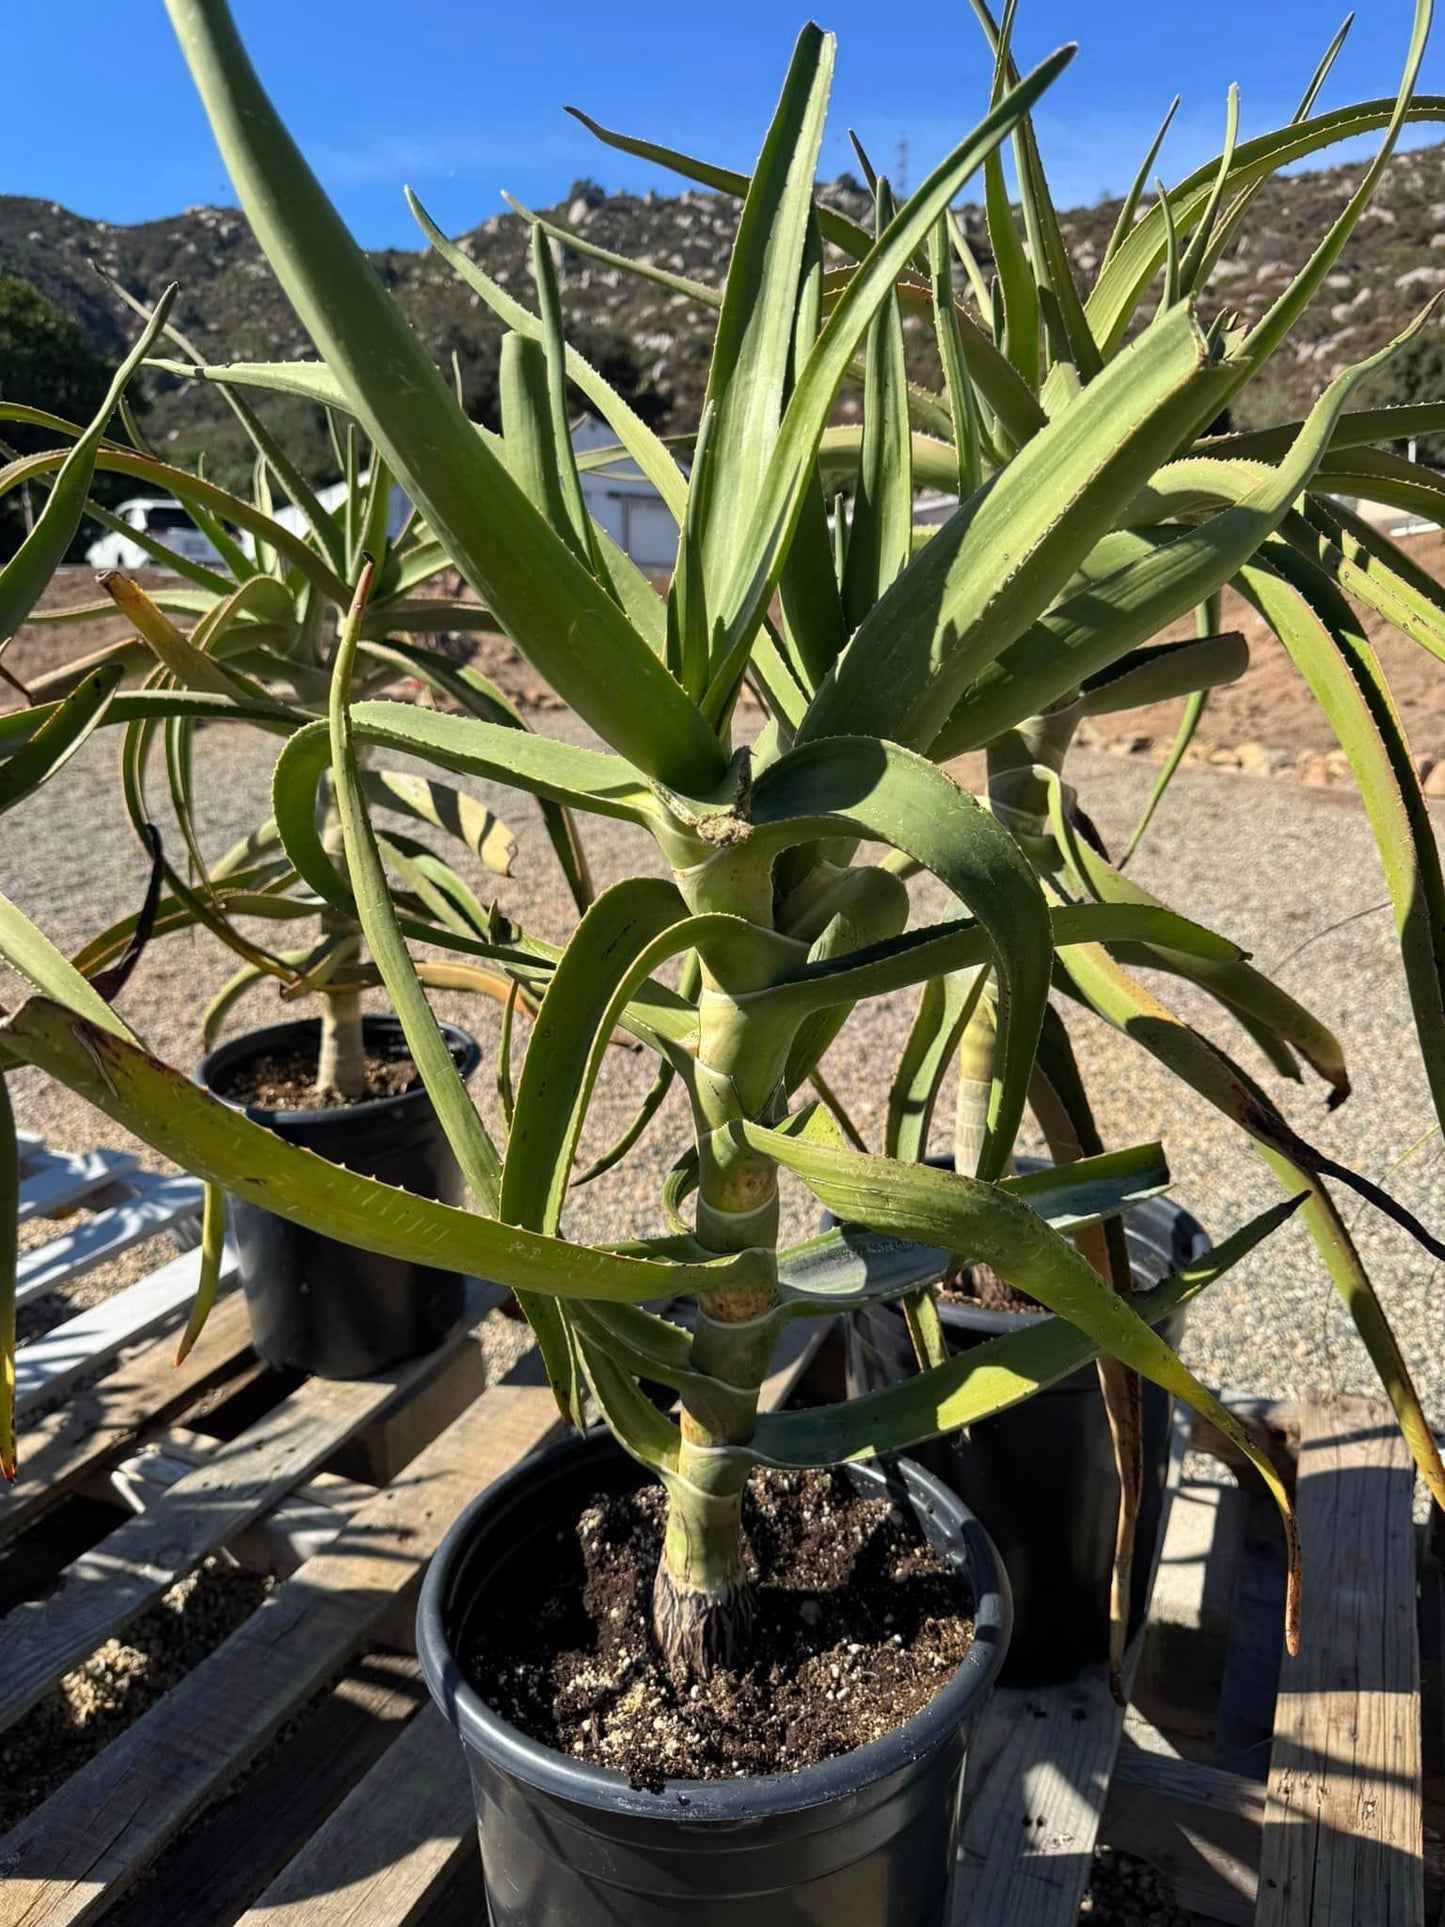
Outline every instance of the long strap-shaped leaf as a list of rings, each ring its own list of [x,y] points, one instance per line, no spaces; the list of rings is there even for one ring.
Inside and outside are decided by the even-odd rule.
[[[1043,424],[1044,417],[1034,394],[1021,380],[988,336],[962,309],[957,314],[968,366],[980,389],[1015,441],[1022,443]],[[606,145],[661,165],[703,185],[740,198],[747,196],[749,176],[607,128],[574,106],[566,110]],[[823,238],[856,262],[864,260],[875,237],[835,209],[819,203],[814,209]]]
[[[96,454],[94,468],[104,473],[121,475],[140,482],[158,494],[188,498],[275,548],[338,604],[344,604],[350,592],[346,583],[302,536],[271,517],[242,496],[235,495],[182,469],[127,449],[102,445]],[[15,461],[0,479],[0,488],[42,478],[61,468],[66,458],[60,451],[47,450]],[[218,594],[233,585],[206,570],[205,583]],[[127,536],[144,533],[126,528]]]
[[[1148,475],[1171,455],[1199,412],[1201,393],[1221,385],[1192,312],[1181,304],[1132,344],[941,529],[867,617],[809,709],[800,738],[843,735],[864,727],[920,748],[932,742],[968,685],[1043,614]]]
[[[740,1122],[725,1128],[729,1136],[773,1157],[799,1177],[822,1203],[840,1218],[944,1248],[958,1257],[983,1261],[1088,1334],[1101,1349],[1172,1392],[1226,1433],[1254,1463],[1274,1497],[1286,1529],[1290,1574],[1285,1636],[1292,1652],[1298,1637],[1299,1548],[1289,1495],[1268,1457],[1256,1447],[1234,1417],[1203,1386],[1125,1298],[1114,1293],[1068,1241],[999,1187],[951,1172],[875,1158],[798,1139],[790,1134]],[[868,1436],[860,1424],[853,1436],[859,1446]]]
[[[1333,144],[1388,127],[1398,108],[1397,96],[1349,105],[1238,144],[1225,190],[1232,197],[1261,180]],[[1085,309],[1096,339],[1106,355],[1117,345],[1165,258],[1167,222],[1158,202],[1141,219],[1109,259],[1087,301]],[[1168,197],[1177,232],[1187,233],[1208,205],[1218,177],[1218,156],[1190,174]],[[1405,120],[1412,125],[1445,122],[1445,96],[1417,96],[1410,104]]]
[[[976,915],[994,946],[1002,1004],[1000,1067],[991,1097],[984,1177],[1002,1172],[1018,1128],[1049,981],[1052,936],[1047,908],[1029,866],[1007,831],[935,766],[903,748],[869,739],[852,738],[810,743],[788,753],[759,777],[753,799],[754,834],[772,843],[794,843],[842,830],[883,841],[925,865]]]
[[[60,462],[59,471],[38,516],[13,556],[0,567],[0,653],[29,614],[64,557],[80,525],[104,434],[125,390],[163,328],[177,290],[174,284],[165,291],[144,331],[121,364],[94,419]]]
[[[930,753],[943,760],[994,740],[1025,717],[1037,713],[1224,586],[1260,547],[1321,468],[1331,435],[1353,390],[1387,361],[1421,326],[1418,320],[1386,348],[1335,377],[1315,405],[1284,462],[1264,475],[1246,465],[1198,461],[1171,465],[1164,476],[1178,475],[1190,500],[1205,503],[1211,498],[1231,504],[1203,524],[1177,534],[1165,529],[1114,529],[1084,563],[1084,586],[1030,626],[979,677],[936,734]],[[1100,376],[1076,407],[1104,387]]]
[[[1445,1121],[1445,887],[1437,843],[1409,747],[1378,662],[1349,603],[1321,570],[1284,543],[1270,548],[1270,567],[1254,566],[1241,574],[1241,587],[1276,633],[1307,682],[1350,760],[1371,824],[1391,897],[1420,1050],[1438,1117]]]
[[[710,1262],[667,1263],[626,1256],[541,1235],[368,1179],[286,1142],[117,1035],[44,998],[35,998],[0,1027],[0,1052],[51,1072],[90,1103],[208,1182],[351,1245],[495,1280],[515,1290],[540,1291],[556,1297],[639,1303],[736,1285],[772,1283],[773,1254],[753,1251]]]
[[[686,506],[686,482],[667,446],[574,347],[566,348],[566,374],[606,420],[622,445],[657,491],[676,522],[681,522]],[[409,189],[407,197],[412,213],[431,246],[488,305],[509,329],[541,341],[544,325],[447,238]]]
[[[993,937],[981,923],[960,920],[915,930],[857,951],[806,962],[782,973],[771,986],[743,994],[740,1003],[803,1013],[856,1002],[927,982],[943,974],[988,966],[996,955]],[[1056,905],[1051,911],[1053,947],[1058,951],[1078,944],[1148,942],[1196,956],[1228,961],[1242,954],[1233,942],[1166,909],[1137,904]]]
[[[713,411],[704,475],[701,453],[693,476],[704,506],[697,527],[708,608],[722,609],[729,580],[740,565],[779,432],[792,356],[794,319],[835,53],[835,40],[810,22],[800,33],[778,103],[748,187],[729,264],[704,401]]]
[[[864,259],[831,313],[793,388],[757,502],[749,538],[740,547],[740,561],[719,614],[727,629],[719,678],[727,682],[726,666],[753,634],[770,599],[812,476],[817,447],[835,400],[868,324],[959,189],[1072,58],[1073,48],[1064,48],[1044,61],[983,118],[970,135],[941,162],[901,208]]]
[[[276,115],[244,51],[224,0],[168,0],[168,8],[244,208],[277,277],[353,408],[458,566],[563,699],[646,772],[685,792],[704,793],[722,776],[725,760],[712,730],[599,583],[551,530],[476,431],[356,245]]]
[[[105,707],[124,673],[122,664],[106,664],[94,670],[46,716],[40,725],[7,760],[0,764],[0,811],[7,810],[41,785],[75,753],[103,717]]]
[[[1309,1192],[1304,1219],[1375,1365],[1420,1473],[1440,1504],[1445,1498],[1445,1469],[1404,1358],[1383,1309],[1326,1188],[1310,1166],[1310,1153],[1263,1091],[1221,1051],[1179,1019],[1100,950],[1081,948],[1062,960],[1065,971],[1088,1006],[1137,1043],[1251,1137],[1287,1188]]]
[[[1326,1025],[1287,992],[1269,980],[1244,957],[1214,958],[1171,951],[1167,945],[1125,942],[1107,945],[1112,950],[1138,952],[1138,961],[1168,970],[1206,990],[1233,1013],[1252,1020],[1297,1051],[1331,1087],[1331,1109],[1348,1097],[1350,1085],[1341,1044]],[[1057,842],[1075,888],[1101,901],[1165,907],[1138,882],[1119,873],[1072,828],[1059,780],[1049,772],[1050,812]]]
[[[465,1179],[481,1209],[492,1215],[497,1211],[501,1166],[499,1154],[470,1096],[416,973],[395,915],[382,861],[363,799],[348,702],[362,616],[372,576],[372,563],[365,563],[350,611],[342,625],[332,672],[329,731],[333,776],[347,863],[360,922],[399,1019],[411,1055]]]
[[[990,1417],[1087,1365],[1101,1350],[1080,1327],[1058,1317],[1030,1321],[1029,1328],[970,1348],[937,1369],[845,1403],[794,1412],[761,1415],[748,1449],[759,1462],[788,1466],[825,1466],[898,1452]],[[1297,1200],[1278,1203],[1189,1265],[1131,1301],[1131,1310],[1149,1326],[1158,1324],[1213,1283],[1288,1220],[1297,1207]],[[907,1245],[879,1257],[878,1264],[893,1263],[901,1276],[908,1276]]]

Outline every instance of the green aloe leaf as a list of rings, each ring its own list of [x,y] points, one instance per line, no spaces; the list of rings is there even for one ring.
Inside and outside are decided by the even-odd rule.
[[[1223,686],[1238,679],[1249,666],[1249,650],[1241,633],[1232,630],[1174,643],[1158,644],[1129,653],[1083,683],[1081,713],[1085,715],[1115,713]]]
[[[253,71],[223,0],[168,0],[168,8],[240,197],[260,243],[289,298],[354,410],[436,535],[508,632],[568,704],[648,773],[682,790],[706,791],[724,774],[723,752],[702,717],[598,582],[547,525],[472,425],[361,253],[283,127]]]
[[[939,1370],[838,1405],[760,1417],[749,1449],[765,1464],[825,1466],[897,1452],[989,1417],[1087,1365],[1101,1351],[1083,1330],[1061,1317],[1033,1321],[1027,1330],[987,1341],[955,1357]],[[1156,1325],[1208,1287],[1287,1221],[1298,1205],[1292,1200],[1277,1204],[1192,1263],[1131,1300],[1131,1311],[1147,1325]],[[883,1258],[906,1276],[910,1245],[895,1243]]]
[[[676,521],[680,523],[685,512],[687,491],[685,480],[666,444],[631,408],[577,350],[569,345],[566,350],[566,377],[586,396],[618,437],[618,441],[657,490]],[[409,189],[407,197],[413,214],[431,246],[462,280],[486,301],[508,328],[541,341],[543,324],[456,247],[437,226]]]
[[[182,497],[243,529],[275,549],[337,603],[344,605],[349,594],[346,584],[304,537],[281,524],[246,500],[181,469],[125,449],[101,445],[93,463],[98,471],[127,476],[159,495]],[[49,450],[19,459],[0,475],[0,492],[28,480],[39,481],[62,467],[66,458],[61,451]],[[202,581],[216,592],[227,592],[235,585],[210,571],[200,571]],[[167,551],[167,566],[195,577],[195,568],[180,569],[183,559]],[[126,528],[126,535],[138,537],[142,532]]]
[[[286,1142],[117,1035],[55,1002],[33,998],[0,1029],[0,1045],[14,1058],[39,1065],[156,1149],[224,1190],[363,1249],[427,1263],[561,1298],[641,1303],[735,1285],[771,1283],[772,1254],[754,1251],[705,1262],[656,1262],[569,1243],[408,1193],[354,1173]]]
[[[1240,586],[1285,646],[1348,755],[1374,834],[1392,903],[1418,1039],[1437,1114],[1445,1120],[1445,887],[1435,835],[1406,738],[1377,659],[1351,606],[1324,572],[1281,543],[1271,546],[1268,566],[1256,565],[1242,572]]]
[[[946,1249],[959,1258],[983,1261],[1091,1337],[1099,1349],[1164,1387],[1218,1427],[1250,1458],[1273,1495],[1287,1533],[1291,1595],[1286,1614],[1287,1641],[1293,1650],[1298,1634],[1299,1548],[1290,1497],[1268,1457],[1133,1308],[1132,1300],[1116,1294],[1067,1240],[999,1186],[921,1165],[907,1165],[832,1148],[743,1121],[724,1128],[730,1138],[773,1157],[802,1180],[820,1201],[842,1219]],[[851,1419],[861,1401],[840,1409],[840,1426],[850,1444],[834,1457],[847,1459],[878,1447],[866,1415]],[[919,1375],[921,1405],[940,1419],[945,1411],[937,1383],[947,1366]]]
[[[1445,1471],[1408,1368],[1379,1300],[1324,1184],[1311,1166],[1316,1160],[1261,1089],[1221,1051],[1179,1019],[1100,950],[1080,948],[1063,960],[1063,968],[1086,1004],[1111,1025],[1125,1033],[1248,1135],[1288,1189],[1308,1192],[1305,1224],[1350,1312],[1388,1396],[1419,1471],[1433,1494],[1445,1496]]]
[[[809,23],[799,35],[780,98],[744,199],[718,320],[704,404],[714,412],[705,460],[699,449],[692,483],[704,506],[696,523],[707,607],[722,610],[731,578],[749,567],[754,523],[780,430],[792,361],[794,323],[835,52],[834,39]]]
[[[1051,931],[1043,896],[1016,844],[994,819],[933,765],[907,751],[875,739],[838,738],[794,749],[759,776],[753,798],[754,835],[797,842],[842,831],[881,840],[925,865],[980,919],[992,942],[1001,992],[1000,1070],[992,1091],[984,1176],[1002,1171],[1017,1130],[1049,982]]]
[[[366,564],[351,611],[342,626],[333,668],[329,723],[331,763],[348,869],[360,922],[404,1032],[408,1048],[465,1179],[482,1210],[492,1215],[497,1209],[502,1160],[475,1106],[417,976],[396,918],[380,854],[363,799],[348,704],[350,681],[372,569]]]
[[[0,895],[0,961],[49,999],[53,999],[90,1025],[118,1038],[130,1038],[133,1034],[85,978],[10,899]]]
[[[1389,127],[1399,108],[1399,96],[1339,108],[1238,144],[1227,185],[1231,197],[1334,144]],[[1107,261],[1085,306],[1094,335],[1105,355],[1113,352],[1163,262],[1166,249],[1166,218],[1157,201],[1144,215]],[[1218,172],[1217,158],[1191,173],[1168,197],[1174,223],[1179,232],[1189,232],[1209,202]],[[1445,97],[1420,95],[1411,99],[1403,120],[1411,126],[1445,121]]]
[[[935,737],[930,754],[942,761],[994,740],[1023,718],[1040,712],[1224,586],[1284,519],[1294,500],[1322,472],[1325,450],[1351,393],[1406,343],[1421,325],[1419,319],[1384,350],[1336,376],[1315,405],[1288,456],[1276,469],[1262,473],[1248,465],[1203,460],[1172,464],[1156,480],[1178,479],[1184,497],[1201,504],[1215,499],[1230,504],[1200,526],[1176,532],[1166,528],[1117,529],[1103,538],[1079,571],[1082,583],[989,663]],[[1105,387],[1101,376],[1075,406],[1081,406]],[[1122,354],[1108,372],[1124,366]]]
[[[90,672],[46,717],[17,750],[0,765],[0,812],[8,809],[39,787],[73,755],[103,718],[105,707],[123,676],[122,664],[106,664]]]
[[[1167,459],[1221,378],[1190,310],[1177,306],[1124,352],[938,531],[862,624],[810,707],[801,736],[845,735],[862,726],[918,747],[929,745],[971,683],[1043,614],[1139,488],[1141,478]],[[1008,571],[999,568],[1000,553],[1011,558]]]
[[[118,369],[97,414],[67,453],[57,458],[58,472],[37,518],[12,557],[0,566],[0,653],[26,619],[73,541],[84,513],[97,460],[105,432],[125,390],[163,328],[177,291],[174,285],[164,292],[143,332]]]
[[[926,1158],[933,1114],[944,1077],[953,1062],[965,1028],[988,978],[986,965],[929,978],[924,984],[920,1001],[889,1092],[885,1139],[886,1155],[912,1163]]]
[[[1065,47],[1043,62],[983,118],[974,131],[939,164],[904,205],[868,253],[835,305],[793,388],[752,519],[752,528],[719,615],[727,631],[727,643],[715,681],[731,687],[769,600],[806,496],[820,439],[840,387],[871,319],[953,197],[1070,60],[1074,49]]]
[[[852,505],[841,590],[846,630],[850,633],[908,563],[912,545],[913,484],[907,398],[907,369],[901,311],[895,294],[886,297],[870,322],[866,339],[862,439],[857,486]],[[886,181],[880,181],[877,196],[880,233],[892,217],[895,208]]]
[[[205,1187],[202,1218],[201,1263],[196,1292],[175,1356],[175,1366],[183,1364],[202,1332],[217,1298],[225,1244],[226,1222],[225,1194],[219,1187],[209,1184]]]

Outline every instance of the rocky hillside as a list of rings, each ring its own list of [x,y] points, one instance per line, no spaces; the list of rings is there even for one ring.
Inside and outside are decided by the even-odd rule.
[[[83,320],[98,349],[113,356],[130,330],[124,308],[94,269],[100,267],[147,300],[173,278],[182,284],[175,318],[204,351],[218,360],[290,358],[306,352],[303,337],[241,217],[233,210],[197,207],[169,220],[122,228],[84,219],[53,203],[0,196],[0,273],[20,275]],[[1336,369],[1389,338],[1445,279],[1445,143],[1398,156],[1380,194],[1279,367],[1252,390],[1240,425],[1297,415]],[[695,422],[705,376],[712,312],[683,294],[657,289],[567,249],[558,251],[572,333],[659,424],[682,430]],[[707,283],[721,279],[735,226],[735,202],[693,189],[673,197],[610,195],[581,182],[552,213],[590,241]],[[1259,197],[1246,233],[1216,270],[1216,296],[1245,315],[1260,314],[1325,230],[1358,179],[1359,167],[1342,167],[1277,180]],[[498,330],[484,306],[426,251],[389,250],[375,257],[377,267],[439,362],[459,359],[472,405],[486,416],[494,405]],[[212,473],[239,475],[244,450],[216,393],[156,382],[146,427],[161,449],[185,460],[204,447]],[[500,282],[530,301],[524,224],[510,213],[490,218],[465,236],[462,246]],[[1066,231],[1083,283],[1092,279],[1118,209],[1107,202],[1065,216]],[[306,404],[277,398],[269,404],[275,423],[319,473],[330,464],[324,426]],[[857,219],[869,219],[867,196],[846,176],[827,195]],[[910,359],[926,374],[929,354],[925,331],[915,329]],[[978,211],[969,209],[965,224],[985,259],[988,253]]]

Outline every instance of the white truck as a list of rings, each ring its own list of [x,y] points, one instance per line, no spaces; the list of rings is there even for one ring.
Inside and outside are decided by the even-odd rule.
[[[193,522],[187,511],[177,500],[166,498],[132,498],[122,503],[113,513],[130,529],[144,532],[165,548],[187,560],[206,565],[217,565],[222,560],[208,537]],[[87,562],[96,569],[118,569],[129,571],[158,564],[151,551],[119,531],[108,531],[86,550]]]

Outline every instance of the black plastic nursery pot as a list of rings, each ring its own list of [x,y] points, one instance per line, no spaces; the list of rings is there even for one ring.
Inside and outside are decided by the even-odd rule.
[[[338,1380],[367,1377],[436,1348],[456,1325],[463,1309],[462,1275],[358,1249],[275,1215],[249,1202],[231,1198],[227,1206],[255,1349],[271,1365]],[[463,1177],[423,1086],[414,1090],[337,1109],[276,1111],[237,1106],[287,1141],[356,1172],[451,1205],[463,1203]],[[227,1041],[208,1054],[197,1068],[196,1079],[219,1096],[245,1063],[266,1055],[298,1052],[316,1057],[320,1020],[309,1019],[268,1027]],[[394,1017],[366,1015],[362,1024],[367,1053],[387,1057],[408,1056],[400,1025]],[[443,1030],[461,1073],[469,1078],[480,1060],[480,1047],[464,1030],[445,1024]]]
[[[913,1463],[851,1469],[852,1478],[910,1508],[933,1548],[965,1576],[975,1598],[975,1637],[961,1665],[925,1709],[883,1740],[797,1773],[716,1782],[669,1780],[660,1792],[637,1791],[618,1773],[576,1761],[528,1738],[499,1718],[466,1683],[456,1658],[482,1605],[527,1565],[529,1552],[600,1493],[635,1489],[647,1476],[606,1433],[593,1432],[526,1461],[486,1491],[456,1521],[430,1566],[418,1607],[417,1651],[433,1697],[460,1735],[472,1776],[492,1927],[790,1927],[942,1927],[948,1918],[963,1767],[969,1734],[991,1691],[1008,1638],[1011,1615],[1006,1579],[986,1532],[957,1497]]]
[[[1006,1567],[1014,1598],[1014,1630],[1001,1678],[1008,1685],[1041,1686],[1066,1680],[1108,1655],[1109,1608],[1119,1489],[1112,1442],[1095,1366],[1091,1365],[968,1430],[968,1434],[917,1448],[915,1456],[984,1519]],[[1172,1398],[1147,1380],[1142,1387],[1144,1480],[1133,1567],[1129,1632],[1142,1624],[1167,1475]],[[1166,1200],[1155,1198],[1131,1210],[1124,1221],[1137,1289],[1151,1285],[1208,1250],[1209,1240],[1194,1217]],[[853,1315],[848,1334],[848,1387],[851,1396],[911,1376],[917,1369],[903,1317],[893,1305],[881,1305]],[[953,1352],[1029,1325],[1034,1315],[941,1300],[938,1311]],[[1158,1329],[1177,1348],[1186,1322],[1180,1310]],[[1038,1161],[1020,1159],[1020,1169],[1040,1169]]]

